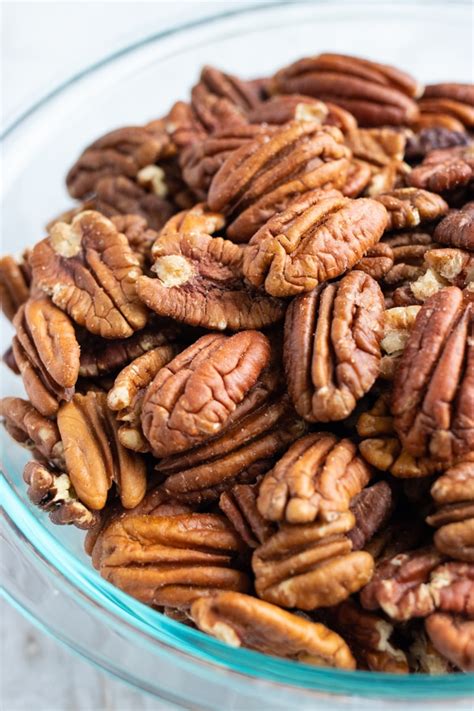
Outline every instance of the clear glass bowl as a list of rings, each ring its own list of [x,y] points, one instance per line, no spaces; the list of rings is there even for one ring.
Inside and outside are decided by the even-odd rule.
[[[426,82],[440,80],[470,80],[471,21],[469,3],[275,3],[228,13],[153,36],[118,53],[68,82],[21,116],[3,135],[2,252],[18,252],[43,236],[45,222],[71,204],[64,188],[64,174],[84,146],[102,133],[117,126],[143,122],[163,114],[175,100],[186,96],[203,64],[212,64],[243,76],[263,76],[294,59],[323,51],[338,51],[372,57],[407,69]],[[82,535],[78,530],[54,527],[27,499],[20,472],[29,455],[1,432],[4,476],[1,482],[1,499],[5,508],[5,544],[2,562],[6,597],[31,620],[83,656],[135,686],[182,706],[195,709],[312,709],[319,707],[386,709],[405,707],[409,698],[410,708],[472,708],[473,676],[457,674],[444,677],[406,676],[319,669],[230,647],[163,616],[112,587],[93,570],[82,549]],[[22,394],[19,380],[3,367],[1,383],[4,394]],[[4,319],[1,324],[3,351],[12,332]]]

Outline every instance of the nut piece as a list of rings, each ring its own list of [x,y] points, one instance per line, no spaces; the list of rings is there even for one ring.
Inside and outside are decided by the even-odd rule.
[[[331,421],[343,419],[352,412],[360,398],[371,388],[379,373],[381,355],[380,351],[384,306],[382,293],[377,283],[369,276],[360,271],[353,271],[337,282],[322,286],[293,300],[288,308],[285,324],[284,362],[289,394],[298,413],[308,421]]]
[[[159,371],[144,396],[141,419],[144,433],[156,457],[164,457],[193,447],[219,434],[227,426],[229,418],[257,381],[260,374],[270,361],[270,344],[265,336],[256,331],[244,331],[229,337],[219,334],[203,336]]]
[[[63,448],[56,422],[43,416],[28,401],[14,397],[0,398],[0,415],[3,419],[3,423],[7,431],[13,439],[32,451],[35,457],[48,461],[60,468],[64,467]]]
[[[433,221],[447,214],[449,208],[447,203],[437,194],[415,188],[401,188],[375,197],[379,202],[385,206],[389,215],[389,221],[386,229],[405,229],[417,226],[424,223]]]
[[[474,314],[470,305],[463,307],[462,292],[454,286],[443,289],[427,300],[419,312],[396,371],[393,390],[392,407],[395,428],[406,450],[414,456],[422,457],[428,456],[452,464],[474,449],[474,427],[473,408],[474,386],[474,342],[471,335]]]
[[[464,146],[457,146],[446,149],[431,151],[420,165],[413,169],[408,178],[409,184],[415,187],[426,189],[435,192],[443,192],[467,185],[471,182],[474,176],[474,143]]]
[[[351,552],[352,545],[345,534],[354,526],[355,520],[351,513],[346,512],[330,523],[314,523],[298,525],[283,524],[278,532],[255,551],[252,560],[252,566],[256,578],[255,585],[258,596],[282,607],[296,607],[306,610],[335,605],[359,590],[370,580],[373,570],[373,557],[364,551]]]
[[[8,319],[12,320],[19,307],[29,298],[30,288],[29,284],[30,282],[27,265],[23,262],[17,262],[10,254],[0,258],[0,305],[3,312]]]
[[[474,202],[468,202],[460,210],[453,210],[440,222],[435,231],[433,239],[446,245],[474,251]]]
[[[208,202],[211,209],[229,216],[228,237],[237,242],[248,242],[261,226],[277,212],[284,211],[294,198],[313,189],[324,188],[343,188],[349,164],[348,159],[350,152],[343,143],[343,135],[335,126],[322,127],[316,122],[294,121],[269,135],[260,135],[231,153],[215,175],[209,189]]]
[[[441,613],[434,613],[428,617],[425,623],[426,630],[435,648],[455,666],[465,672],[474,672],[474,622],[458,616]]]
[[[331,101],[351,112],[362,126],[375,126],[407,124],[417,119],[418,107],[413,99],[421,95],[423,89],[411,76],[393,67],[346,55],[326,53],[300,60],[280,70],[273,78],[273,93],[299,93],[315,97],[323,101]]]
[[[379,481],[373,485],[365,488],[352,499],[350,503],[350,511],[354,514],[356,522],[354,528],[348,532],[347,536],[352,543],[352,550],[363,550],[380,528],[386,525],[392,514],[395,506],[394,493],[392,487],[385,481]]]
[[[30,299],[20,307],[13,320],[16,331],[12,346],[15,359],[21,374],[26,391],[33,405],[42,415],[49,417],[56,414],[61,400],[67,401],[71,399],[78,376],[80,351],[73,326],[69,318],[47,298],[41,296]]]
[[[105,579],[146,604],[171,606],[180,609],[188,609],[196,598],[209,595],[216,589],[233,590],[244,592],[249,588],[249,581],[245,574],[235,569],[235,562],[241,544],[237,535],[222,517],[214,514],[183,514],[172,516],[129,516],[111,523],[100,536],[93,550],[93,563]]]
[[[260,484],[256,483],[254,484],[239,484],[226,491],[220,496],[219,503],[219,507],[239,534],[244,542],[251,548],[256,548],[259,544],[263,543],[271,536],[274,531],[273,526],[262,517],[257,507],[257,497]]]
[[[421,307],[417,305],[411,306],[399,306],[386,310],[384,314],[384,332],[381,347],[384,354],[382,358],[381,369],[381,376],[385,379],[392,380],[407,342],[412,329],[415,323],[416,317]]]
[[[36,245],[30,258],[35,285],[50,295],[54,303],[69,314],[72,319],[92,333],[108,338],[123,338],[144,327],[147,319],[146,309],[136,295],[136,282],[141,273],[138,259],[131,249],[126,237],[119,233],[111,221],[94,211],[85,211],[76,216],[71,224],[57,223],[52,226],[50,236]]]
[[[258,502],[258,510],[264,518],[270,521],[284,521],[294,524],[309,523],[315,521],[329,522],[335,520],[340,513],[348,511],[351,499],[360,492],[370,479],[370,471],[366,464],[357,455],[357,448],[349,439],[340,440],[327,432],[310,434],[294,443],[271,471],[266,474],[261,484]]]
[[[433,675],[437,675],[449,673],[455,671],[452,664],[444,657],[439,652],[434,646],[425,631],[425,625],[421,628],[415,628],[411,633],[414,641],[409,647],[409,656],[411,672],[421,672]],[[438,615],[443,613],[434,613]]]
[[[268,654],[290,658],[309,664],[348,669],[355,669],[355,662],[349,649],[343,639],[323,625],[309,621],[256,598],[234,592],[218,592],[209,597],[196,600],[192,605],[191,614],[198,627],[203,631],[235,647],[243,646]]]
[[[78,497],[89,509],[100,510],[105,506],[108,492],[114,481],[117,486],[122,504],[125,508],[133,508],[139,504],[145,494],[146,486],[146,477],[145,462],[137,455],[131,453],[118,442],[116,417],[108,410],[106,394],[92,391],[85,395],[76,394],[70,403],[62,405],[58,414],[58,425],[64,447],[64,454],[67,470]]]
[[[282,212],[274,216],[255,234],[245,251],[243,269],[246,277],[256,287],[263,286],[271,296],[291,296],[310,291],[320,283],[338,276],[351,269],[380,238],[386,226],[387,212],[381,204],[373,200],[365,199],[352,200],[344,197],[336,191],[321,191],[315,190],[297,198]]]
[[[171,219],[163,229],[153,249],[155,279],[143,275],[138,281],[138,294],[148,307],[160,315],[194,326],[200,326],[214,330],[259,328],[275,323],[283,317],[285,306],[283,302],[256,291],[244,282],[242,269],[243,251],[241,247],[227,240],[210,235],[224,225],[222,216],[214,213],[206,213],[202,205],[198,205],[190,210],[180,213]]]
[[[423,128],[416,133],[413,133],[408,136],[405,154],[406,161],[415,161],[424,159],[429,152],[461,145],[466,145],[470,142],[468,134],[438,125],[431,126]]]
[[[382,281],[385,276],[392,268],[394,264],[394,258],[393,251],[390,245],[383,242],[379,242],[369,249],[366,254],[355,266],[356,269],[364,272],[377,281]]]
[[[125,235],[133,251],[140,257],[142,265],[146,264],[150,258],[151,248],[158,236],[158,234],[154,229],[150,229],[146,219],[137,214],[125,214],[112,217],[111,221],[115,226],[119,232]]]
[[[68,475],[62,472],[48,469],[44,464],[36,461],[31,461],[26,464],[23,474],[23,478],[28,487],[27,493],[29,498],[35,505],[48,512],[52,522],[58,525],[72,524],[81,529],[90,529],[98,524],[98,514],[88,509],[83,503],[78,500]]]
[[[393,255],[394,265],[384,277],[384,284],[388,287],[394,287],[407,284],[414,281],[424,274],[425,270],[424,258],[426,251],[436,246],[431,235],[427,233],[413,231],[409,231],[384,237],[382,243],[391,247]],[[408,305],[406,304],[396,304],[399,305]]]

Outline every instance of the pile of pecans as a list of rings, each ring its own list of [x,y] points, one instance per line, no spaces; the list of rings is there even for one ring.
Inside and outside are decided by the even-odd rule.
[[[0,260],[0,285],[4,312],[17,331],[3,362],[22,378],[28,399],[7,397],[0,403],[4,427],[35,456],[23,470],[30,498],[56,522],[87,529],[85,546],[101,576],[156,610],[233,644],[315,665],[400,673],[474,671],[474,202],[469,202],[474,181],[474,86],[440,83],[424,88],[399,69],[348,56],[323,54],[298,61],[267,79],[244,81],[210,67],[204,68],[188,102],[178,101],[164,118],[110,132],[87,148],[66,176],[68,189],[79,205],[48,224],[48,235],[17,260],[9,255]]]

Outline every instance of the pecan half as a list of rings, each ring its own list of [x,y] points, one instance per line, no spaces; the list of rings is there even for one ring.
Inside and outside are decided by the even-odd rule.
[[[426,619],[425,624],[426,630],[435,648],[455,666],[465,672],[474,672],[474,621],[461,617],[438,612],[431,615]]]
[[[254,236],[245,250],[243,269],[246,276],[254,286],[263,286],[271,296],[289,296],[312,290],[320,283],[338,276],[354,266],[374,244],[378,242],[385,228],[387,217],[386,209],[374,200],[364,199],[349,200],[335,191],[322,191],[314,190],[294,200],[287,209],[271,218]]]
[[[413,98],[422,94],[422,88],[411,76],[393,67],[346,55],[326,53],[300,60],[282,69],[273,77],[273,93],[300,93],[336,103],[352,113],[361,125],[372,126],[406,124],[416,119],[418,115],[418,107]]]
[[[241,545],[239,537],[222,517],[214,514],[184,514],[173,516],[131,516],[112,522],[101,535],[93,549],[93,563],[103,577],[137,599],[151,605],[164,605],[186,610],[196,598],[209,595],[216,589],[232,590],[244,592],[249,588],[249,582],[247,576],[235,568],[235,561]]]
[[[393,489],[386,481],[379,481],[373,485],[365,488],[353,497],[350,503],[350,511],[354,514],[356,522],[354,528],[349,531],[347,536],[352,543],[352,550],[363,550],[380,528],[386,524],[390,518],[395,506],[395,499]]]
[[[412,186],[438,192],[450,191],[456,188],[468,185],[474,177],[474,144],[468,144],[445,149],[436,150],[429,153],[420,165],[414,168],[408,177],[408,182]]]
[[[160,315],[195,326],[202,326],[213,330],[259,328],[275,323],[283,317],[285,306],[283,302],[256,291],[244,281],[242,268],[243,254],[242,248],[228,240],[210,235],[223,226],[222,216],[214,213],[206,213],[202,205],[198,205],[188,211],[183,212],[172,218],[163,229],[153,249],[155,278],[143,276],[138,279],[138,294],[148,307]]]
[[[350,152],[343,144],[343,135],[336,127],[321,127],[318,123],[295,121],[268,135],[262,135],[245,144],[230,154],[212,180],[208,195],[208,202],[211,209],[225,214],[228,218],[227,236],[236,242],[247,242],[268,219],[288,206],[292,199],[313,189],[328,187],[339,188],[344,185]]]
[[[345,534],[353,527],[355,521],[352,513],[346,512],[330,523],[314,523],[297,525],[283,524],[279,531],[254,552],[252,560],[256,590],[259,597],[283,607],[296,607],[306,610],[335,605],[359,590],[370,580],[373,570],[373,559],[369,554],[363,551],[352,552],[352,544]]]
[[[12,320],[19,307],[29,298],[30,290],[30,284],[29,271],[27,265],[23,262],[17,262],[10,254],[0,258],[0,302],[1,310],[9,320]]]
[[[407,139],[405,155],[405,160],[415,162],[424,159],[431,151],[443,149],[461,145],[467,145],[469,142],[469,136],[464,132],[454,130],[441,126],[432,126],[423,128],[415,133],[411,133]]]
[[[348,510],[351,499],[363,489],[370,479],[370,470],[357,455],[357,447],[348,439],[338,440],[337,436],[327,433],[310,434],[294,443],[271,471],[266,474],[261,484],[258,501],[258,510],[264,518],[270,521],[284,521],[295,524],[308,523],[316,520],[327,522],[334,520],[339,514]]]
[[[52,522],[58,525],[72,524],[81,529],[90,529],[96,525],[98,520],[98,514],[88,509],[78,498],[72,486],[70,478],[67,474],[47,468],[44,464],[36,461],[31,461],[26,464],[23,474],[23,478],[28,487],[27,494],[32,503],[47,511]]]
[[[367,251],[365,256],[355,265],[356,269],[364,272],[377,281],[381,281],[384,277],[392,268],[394,264],[394,258],[393,251],[390,245],[380,241]]]
[[[454,286],[443,289],[427,300],[419,312],[396,371],[393,390],[392,407],[395,428],[406,450],[414,456],[430,456],[436,459],[452,463],[474,449],[473,395],[474,391],[474,344],[470,335],[473,324],[473,315],[470,305],[463,307],[462,292]]]
[[[40,412],[36,410],[30,402],[16,397],[6,397],[0,399],[0,415],[3,419],[3,423],[7,431],[13,439],[32,451],[35,457],[44,459],[59,467],[64,467],[63,448],[58,429],[54,421],[43,416]]]
[[[256,598],[234,592],[218,592],[209,597],[196,600],[192,605],[191,614],[198,627],[202,630],[235,647],[244,646],[264,653],[285,657],[318,666],[328,666],[347,669],[355,669],[355,663],[348,646],[340,636],[320,623],[311,622]]]
[[[271,536],[274,531],[273,526],[263,518],[257,507],[257,502],[258,492],[260,484],[257,483],[253,484],[238,484],[221,494],[219,501],[219,507],[239,534],[244,542],[251,548],[255,548],[266,541]]]
[[[54,303],[69,314],[72,319],[92,333],[108,338],[126,338],[145,326],[147,318],[146,309],[136,295],[136,282],[141,273],[138,260],[124,235],[119,233],[111,221],[94,211],[86,211],[76,216],[71,224],[57,223],[52,227],[50,236],[36,245],[30,258],[35,285],[50,295]]]
[[[158,236],[157,232],[149,227],[147,220],[142,216],[135,214],[123,214],[111,218],[111,220],[119,232],[125,235],[133,251],[140,256],[142,262],[142,266],[146,264],[150,258],[151,252],[151,248]]]
[[[107,407],[106,394],[92,391],[85,395],[76,394],[70,403],[62,405],[58,413],[58,425],[64,447],[64,455],[67,471],[79,499],[91,509],[100,510],[105,506],[108,492],[114,481],[117,486],[122,504],[125,508],[132,508],[142,501],[146,488],[146,474],[144,461],[137,455],[131,453],[122,446],[117,437],[117,424],[114,416]]]
[[[414,281],[425,273],[424,259],[425,253],[430,249],[436,246],[431,235],[427,233],[415,231],[408,231],[397,234],[384,236],[382,244],[387,244],[392,249],[394,264],[392,268],[385,274],[383,279],[384,283],[387,287],[397,287],[408,283]]]
[[[389,218],[387,229],[405,229],[436,220],[446,214],[449,208],[447,203],[438,194],[415,188],[400,188],[389,193],[381,194],[375,198],[384,205],[388,212]]]
[[[12,344],[15,361],[20,371],[26,391],[34,407],[43,415],[49,417],[55,415],[59,406],[59,401],[71,399],[79,373],[79,364],[80,350],[72,323],[69,318],[46,297],[31,298],[20,307],[12,321],[17,331]]]
[[[312,121],[321,125],[325,123],[331,123],[331,125],[337,125],[337,123],[328,121],[330,110],[327,104],[311,97],[295,94],[290,95],[277,95],[259,104],[250,112],[247,117],[251,124],[259,124],[282,125],[294,120],[303,121]],[[352,124],[356,129],[357,123],[352,116]]]
[[[474,97],[473,86],[469,84],[442,83],[429,85],[425,88],[423,96],[418,103],[422,116],[428,114],[435,120],[441,115],[454,118],[460,124],[460,130],[467,129],[474,127]]]
[[[245,331],[230,337],[210,334],[201,338],[161,369],[148,388],[143,400],[141,419],[144,433],[157,457],[164,457],[193,447],[217,435],[227,426],[229,418],[257,381],[262,370],[268,365],[270,358],[270,347],[267,337],[255,331]]]
[[[371,277],[360,271],[353,271],[337,282],[322,286],[293,300],[288,309],[285,324],[284,362],[289,394],[298,413],[308,421],[331,421],[343,419],[351,413],[359,400],[372,386],[379,373],[381,355],[380,350],[384,307],[382,294],[378,285]]]
[[[461,209],[452,211],[440,222],[435,231],[434,235],[434,239],[439,242],[446,245],[474,251],[474,202],[467,202]]]

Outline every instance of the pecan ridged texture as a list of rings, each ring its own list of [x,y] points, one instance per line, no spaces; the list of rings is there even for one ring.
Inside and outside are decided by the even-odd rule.
[[[429,616],[426,620],[425,624],[426,630],[435,648],[456,667],[466,672],[474,672],[474,620],[467,620],[460,616],[436,612]]]
[[[100,510],[105,506],[109,489],[114,481],[117,486],[122,504],[125,508],[132,508],[139,504],[145,494],[146,486],[145,462],[139,456],[126,450],[118,440],[117,432],[118,426],[113,413],[107,407],[106,394],[90,391],[86,395],[76,394],[72,401],[61,406],[58,415],[58,425],[63,444],[66,469],[79,499],[91,509]]]
[[[253,288],[244,279],[242,265],[244,255],[242,247],[226,239],[211,236],[224,225],[221,214],[205,212],[203,205],[197,205],[190,210],[180,213],[171,219],[163,229],[152,251],[154,262],[153,268],[154,277],[140,276],[137,285],[139,296],[149,308],[158,314],[192,326],[200,326],[212,330],[230,329],[234,331],[264,327],[279,321],[284,315],[285,303]]]
[[[451,211],[438,225],[434,233],[434,238],[436,241],[446,245],[474,251],[474,202],[467,202],[461,209]]]
[[[387,524],[393,512],[395,505],[395,498],[393,489],[386,481],[382,480],[370,486],[365,488],[359,493],[353,497],[350,503],[350,510],[353,514],[356,522],[354,528],[349,531],[347,537],[352,541],[352,550],[360,550],[365,549],[367,545],[378,531]]]
[[[148,388],[142,406],[142,424],[144,433],[157,457],[164,457],[193,447],[210,438],[217,436],[226,426],[230,417],[249,391],[256,383],[261,372],[268,365],[270,357],[270,344],[264,335],[256,331],[244,331],[229,337],[218,334],[204,336],[178,355],[175,359],[162,368]]]
[[[288,206],[292,199],[313,189],[324,188],[341,188],[344,184],[349,162],[350,152],[344,144],[342,134],[336,127],[321,127],[318,123],[294,121],[267,135],[261,135],[231,153],[214,176],[209,189],[208,202],[211,209],[225,214],[228,222],[227,237],[237,242],[247,242],[268,219]]]
[[[1,310],[9,320],[12,320],[21,305],[29,299],[30,291],[30,276],[28,264],[24,261],[18,261],[9,254],[0,258],[0,302]]]
[[[359,400],[372,386],[379,373],[381,356],[380,343],[382,336],[384,304],[382,294],[378,285],[371,277],[360,271],[353,271],[338,281],[318,288],[293,300],[288,309],[285,324],[284,362],[289,394],[298,413],[307,420],[312,422],[341,420],[351,413]]]
[[[351,512],[346,512],[330,523],[314,523],[294,525],[284,523],[279,531],[253,552],[252,565],[255,576],[255,586],[258,596],[267,601],[285,607],[297,607],[304,610],[333,606],[346,599],[353,593],[359,590],[370,580],[373,570],[373,557],[364,551],[352,551],[352,544],[345,534],[354,526],[355,520]]]
[[[188,609],[194,600],[220,589],[246,592],[249,586],[247,575],[236,568],[236,560],[241,544],[239,538],[226,521],[218,515],[205,513],[168,516],[130,516],[111,523],[101,535],[93,550],[93,563],[104,578],[139,600],[151,605],[165,605],[180,609]]]
[[[387,223],[387,212],[380,203],[369,199],[349,200],[336,191],[323,191],[315,190],[297,198],[282,212],[270,219],[254,236],[245,250],[243,269],[248,280],[256,287],[263,286],[271,296],[291,296],[310,291],[323,282],[341,275],[350,269],[379,241]]]
[[[340,636],[320,623],[315,623],[256,598],[233,592],[218,592],[209,597],[200,599],[194,602],[191,609],[192,617],[200,629],[235,647],[247,647],[268,654],[294,659],[305,663],[347,669],[355,669],[355,662],[348,646]]]
[[[420,120],[425,119],[425,125],[428,118],[432,126],[447,125],[460,131],[474,128],[474,89],[472,84],[450,83],[440,83],[426,86],[424,93],[418,103],[421,113]]]
[[[340,513],[348,511],[351,499],[360,492],[369,481],[371,473],[368,466],[357,454],[357,447],[348,439],[338,440],[337,436],[327,433],[312,433],[295,442],[270,472],[265,475],[261,484],[258,501],[258,508],[263,517],[270,521],[285,521],[292,524],[310,523],[316,520],[326,522],[334,520]]]
[[[45,296],[31,298],[20,307],[12,321],[17,331],[12,343],[15,361],[20,371],[26,391],[34,407],[44,416],[51,417],[57,413],[60,401],[69,401],[74,393],[74,389],[79,373],[80,350],[71,320]]]
[[[36,245],[30,258],[35,285],[50,295],[54,303],[69,314],[74,321],[92,333],[107,338],[123,338],[144,327],[147,320],[147,310],[136,294],[136,282],[142,272],[137,257],[132,250],[125,235],[119,233],[111,221],[94,211],[86,211],[76,216],[71,224],[57,223],[51,227],[51,235]]]
[[[59,467],[64,466],[63,447],[57,426],[55,421],[45,417],[26,400],[15,397],[0,398],[0,415],[3,419],[3,425],[12,438],[23,446],[31,450],[36,458],[45,460]]]
[[[418,107],[414,99],[422,93],[422,87],[409,75],[393,67],[346,55],[326,53],[300,60],[282,69],[273,77],[272,88],[274,93],[300,93],[336,103],[353,114],[362,126],[396,125],[409,123],[418,117]]]
[[[249,548],[255,548],[269,538],[274,531],[274,526],[262,516],[257,507],[257,500],[260,484],[261,483],[257,482],[254,484],[237,484],[227,491],[222,493],[219,500],[219,507],[224,514]]]
[[[381,194],[375,198],[384,205],[387,210],[389,217],[387,230],[412,228],[424,223],[434,221],[444,216],[448,211],[448,205],[441,196],[428,191],[415,188],[400,188],[389,193]]]
[[[415,457],[427,456],[453,464],[474,449],[474,341],[472,335],[474,316],[471,305],[464,306],[462,292],[454,286],[443,289],[427,300],[419,312],[402,355],[395,375],[391,410],[394,417],[394,426],[406,450]]]
[[[429,153],[420,165],[414,168],[408,177],[408,183],[412,186],[440,193],[468,185],[474,178],[474,143],[463,146],[456,146],[451,148],[436,150]]]

